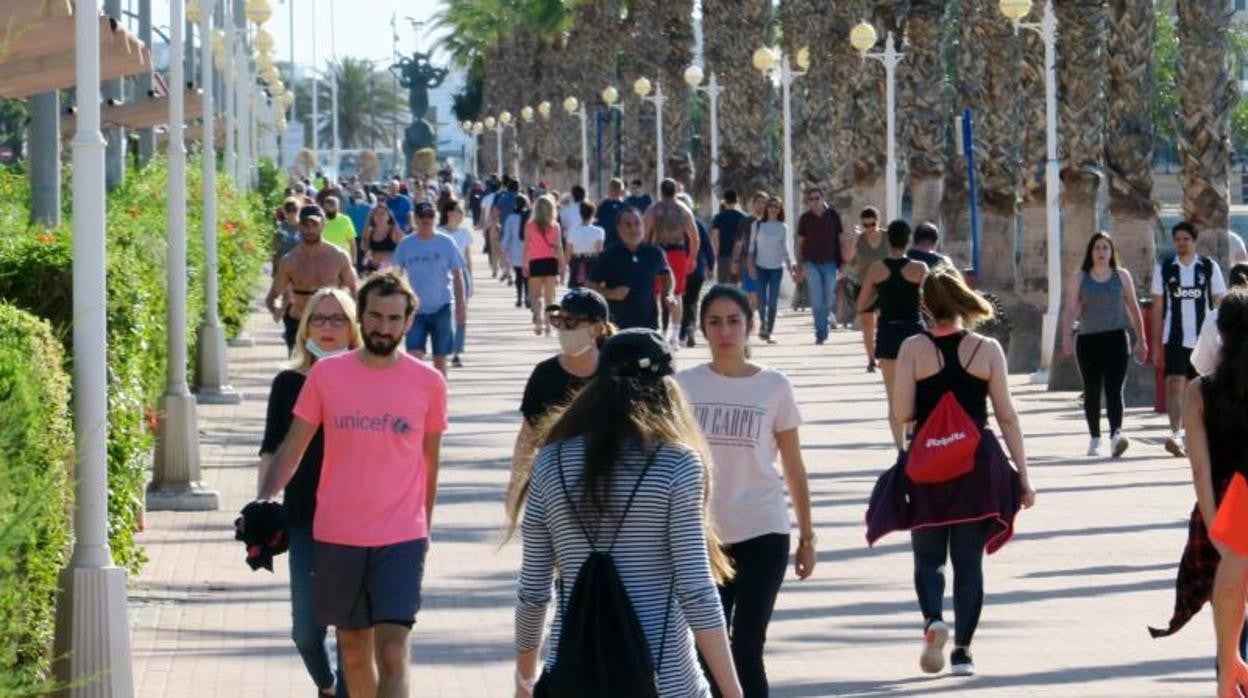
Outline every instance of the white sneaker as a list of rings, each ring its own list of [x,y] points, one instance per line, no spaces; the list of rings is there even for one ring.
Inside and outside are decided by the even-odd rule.
[[[1120,433],[1115,433],[1111,439],[1111,449],[1112,457],[1116,459],[1121,457],[1129,447],[1130,443],[1129,439]]]
[[[943,649],[948,641],[950,633],[949,627],[942,621],[937,620],[930,623],[924,633],[924,647],[920,659],[920,667],[923,672],[931,674],[938,673],[943,670],[945,662]]]
[[[1165,450],[1175,457],[1186,457],[1186,452],[1180,436],[1176,434],[1172,434],[1166,438],[1164,445]]]
[[[1099,437],[1090,438],[1089,447],[1088,445],[1087,455],[1091,457],[1095,457],[1100,455],[1101,442]]]

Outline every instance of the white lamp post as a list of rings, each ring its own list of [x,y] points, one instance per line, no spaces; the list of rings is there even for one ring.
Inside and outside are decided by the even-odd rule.
[[[498,123],[494,116],[486,116],[483,122],[484,130],[493,130],[496,137],[496,163],[497,173],[501,180],[504,170],[502,155],[502,128]]]
[[[1052,0],[1046,3],[1042,20],[1039,24],[1020,21],[1032,10],[1032,0],[1000,0],[999,6],[1001,13],[1013,23],[1016,34],[1019,28],[1035,31],[1043,40],[1045,53],[1046,151],[1046,227],[1048,302],[1042,325],[1041,367],[1031,378],[1032,383],[1047,384],[1054,351],[1061,308],[1061,248],[1062,244],[1060,198],[1061,186],[1057,136],[1058,125],[1056,87],[1055,48],[1058,26]]]
[[[873,26],[867,22],[862,22],[851,30],[850,43],[863,57],[880,61],[885,68],[886,80],[886,117],[887,121],[886,156],[886,220],[890,222],[900,217],[900,209],[896,144],[896,66],[905,55],[896,51],[894,37],[891,31],[887,34],[883,51],[871,51],[877,41],[877,34]]]
[[[587,117],[586,106],[574,97],[567,97],[562,104],[566,113],[578,116],[580,123],[581,145],[581,185],[588,195],[589,189],[588,135],[587,128]]]
[[[752,61],[755,68],[765,75],[778,77],[782,91],[783,133],[783,169],[784,189],[783,198],[785,209],[790,216],[794,216],[794,170],[792,154],[791,92],[791,85],[795,79],[804,75],[809,66],[809,51],[805,48],[799,50],[796,56],[798,71],[792,70],[788,56],[777,49],[761,46],[753,55]],[[794,234],[795,226],[790,226],[790,237]]]
[[[518,164],[516,157],[515,140],[515,132],[512,115],[510,111],[504,110],[498,115],[498,137],[500,148],[502,143],[503,133],[508,126],[513,127],[513,141],[511,171],[513,177],[519,179]]]
[[[233,16],[233,2],[225,0],[223,14],[225,26],[225,34],[222,53],[224,65],[222,69],[225,125],[224,160],[224,172],[238,184],[238,178],[236,144],[237,83],[239,77],[235,74],[236,46],[236,23]]]
[[[651,96],[651,83],[646,77],[640,77],[634,82],[633,91],[644,101],[653,102],[656,112],[655,122],[656,128],[656,195],[665,176],[664,168],[663,129],[662,123],[663,109],[666,99],[662,92],[661,84],[656,82],[653,87],[653,95]]]
[[[704,77],[702,67],[695,65],[691,65],[684,71],[684,80],[693,90],[707,94],[709,102],[710,152],[710,176],[711,210],[713,215],[718,209],[718,190],[720,177],[718,155],[719,147],[717,120],[718,97],[722,90],[718,83],[715,74],[711,73],[709,80],[705,86],[701,86]]]
[[[73,235],[72,239],[73,365],[73,414],[75,437],[75,486],[73,555],[61,582],[63,593],[54,656],[58,658],[57,676],[63,683],[80,685],[83,695],[132,696],[133,687],[126,599],[126,570],[113,564],[108,538],[107,429],[107,304],[105,250],[105,141],[100,129],[100,45],[97,1],[79,2],[74,17],[75,44],[74,59],[78,107],[76,131],[72,141]]]
[[[473,170],[475,174],[480,175],[479,137],[481,136],[485,129],[481,121],[472,122],[471,128],[473,148]]]
[[[331,109],[332,151],[331,176],[333,181],[338,179],[340,162],[339,113],[339,86],[338,82],[339,72],[338,57],[336,51],[336,30],[335,5],[334,0],[330,0],[330,19],[331,61],[333,66],[333,72],[331,76]]]

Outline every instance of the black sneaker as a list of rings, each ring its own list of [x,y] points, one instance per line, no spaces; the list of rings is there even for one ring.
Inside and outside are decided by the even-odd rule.
[[[869,373],[876,373],[877,369],[877,364],[873,361],[867,365],[866,372]]]
[[[952,675],[957,676],[970,676],[975,673],[975,669],[972,656],[968,648],[954,648],[951,654],[950,662]]]
[[[696,341],[693,334],[689,333],[686,337],[685,342],[686,347],[691,348],[696,347]]]
[[[452,367],[458,368],[462,368],[463,366],[462,362],[459,356],[455,355],[452,359],[451,363]]]

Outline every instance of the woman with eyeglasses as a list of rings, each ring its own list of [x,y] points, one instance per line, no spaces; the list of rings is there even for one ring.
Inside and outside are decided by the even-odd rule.
[[[872,264],[887,257],[889,253],[889,246],[879,226],[879,213],[875,207],[869,206],[860,211],[860,225],[855,228],[855,242],[844,249],[845,260],[851,279],[851,298],[858,299],[868,270]],[[868,361],[867,372],[872,374],[877,370],[875,345],[876,337],[876,316],[875,307],[871,306],[864,312],[859,312],[860,327]]]
[[[756,225],[750,241],[748,263],[750,272],[758,281],[758,297],[760,321],[759,338],[769,344],[775,344],[772,336],[778,307],[780,287],[785,269],[795,274],[795,269],[788,245],[788,229],[785,223],[783,203],[778,197],[770,197],[763,216]]]
[[[578,288],[567,291],[559,304],[545,309],[549,324],[558,332],[560,352],[535,366],[525,386],[520,411],[523,417],[513,452],[511,494],[519,479],[527,476],[528,467],[534,454],[534,439],[538,424],[553,410],[566,404],[592,377],[597,366],[599,346],[617,331],[608,320],[610,308],[602,295],[588,288]],[[509,493],[508,502],[513,501]]]
[[[356,305],[347,291],[337,288],[321,288],[310,297],[300,322],[290,364],[274,378],[269,397],[258,471],[258,483],[264,483],[276,453],[293,421],[293,410],[309,370],[318,359],[358,348],[364,343],[356,320]],[[317,622],[314,609],[312,567],[312,527],[322,463],[323,433],[318,429],[307,449],[294,476],[284,490],[283,502],[289,522],[289,549],[290,585],[292,612],[292,637],[308,672],[322,695],[335,695],[335,673],[331,667],[325,642],[327,627]],[[337,695],[344,695],[341,654],[339,655],[337,681],[339,685]]]

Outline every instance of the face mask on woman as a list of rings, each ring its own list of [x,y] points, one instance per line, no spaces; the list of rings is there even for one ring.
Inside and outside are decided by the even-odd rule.
[[[308,338],[305,342],[304,346],[308,353],[317,359],[327,358],[347,351],[347,347],[327,350],[323,348],[312,338]]]
[[[575,357],[582,355],[594,347],[595,340],[590,333],[590,327],[586,325],[573,329],[562,329],[557,333],[562,352],[567,355]]]

